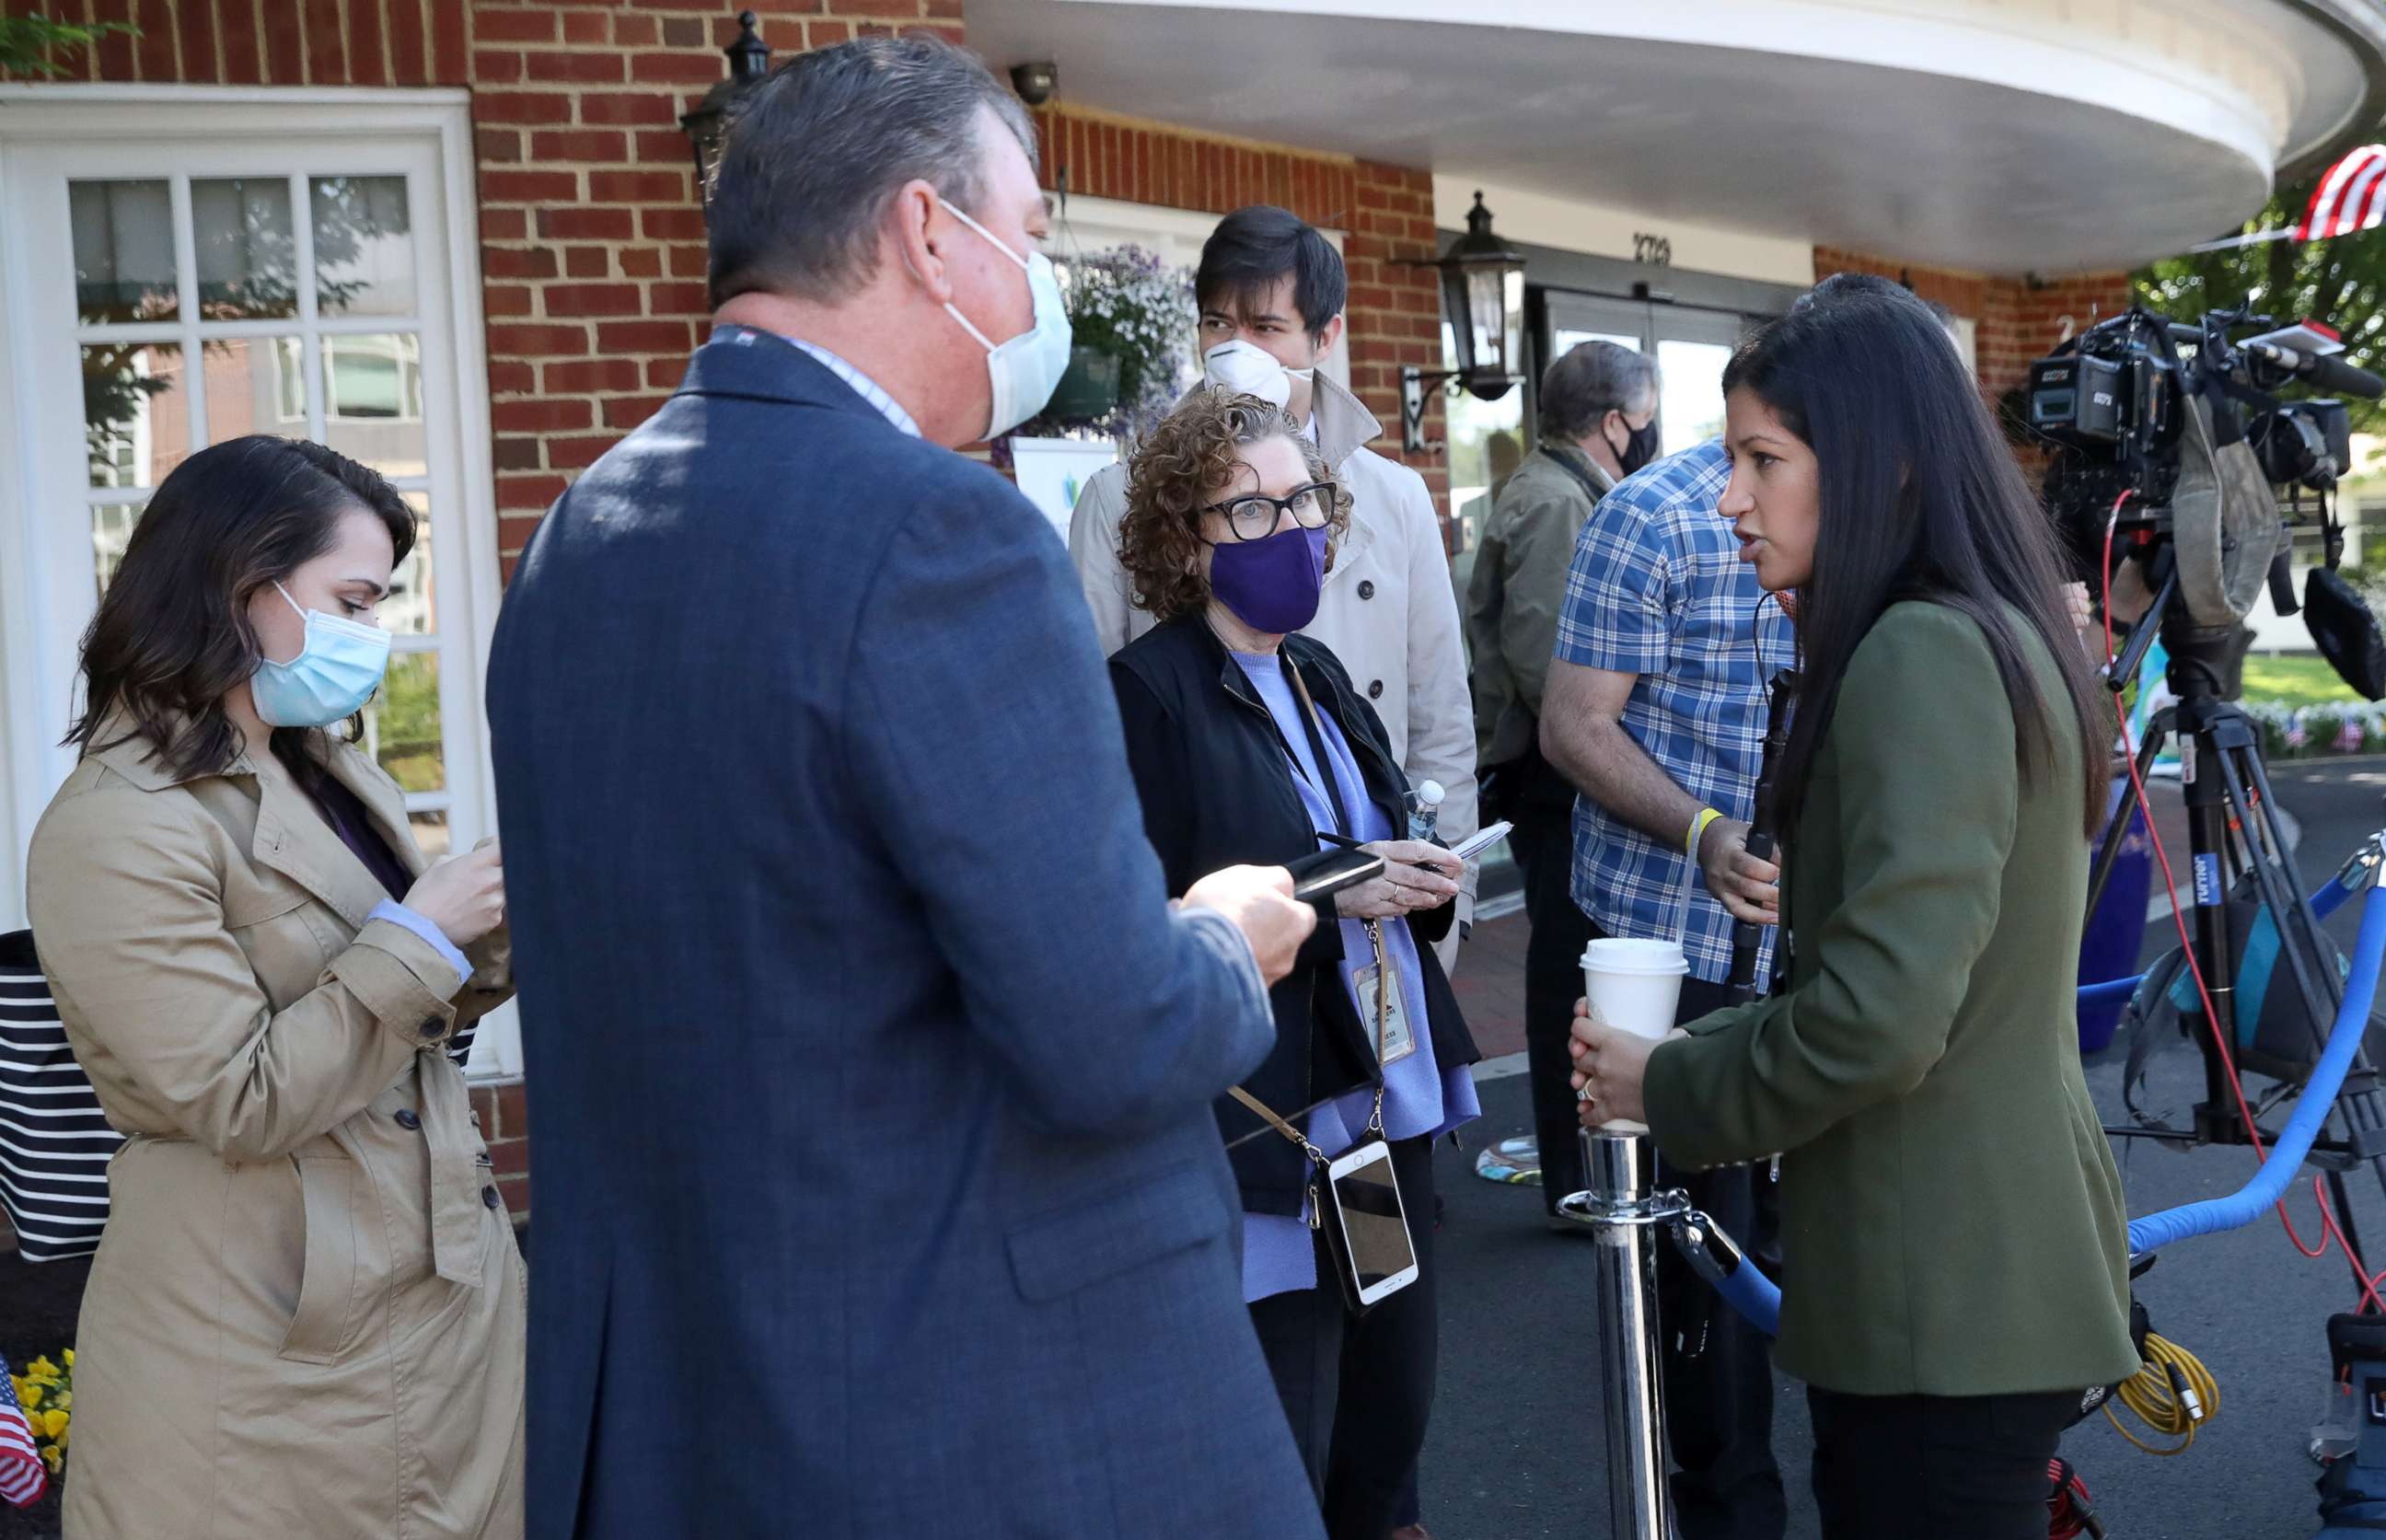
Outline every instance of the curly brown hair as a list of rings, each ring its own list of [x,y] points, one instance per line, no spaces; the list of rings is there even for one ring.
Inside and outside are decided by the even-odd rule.
[[[1242,446],[1275,438],[1287,439],[1300,450],[1314,482],[1330,489],[1326,569],[1330,571],[1340,537],[1348,528],[1352,498],[1290,414],[1259,397],[1204,388],[1192,393],[1143,440],[1130,464],[1126,511],[1120,527],[1120,558],[1129,580],[1132,603],[1163,621],[1205,609],[1212,593],[1199,563],[1200,511],[1225,489]]]

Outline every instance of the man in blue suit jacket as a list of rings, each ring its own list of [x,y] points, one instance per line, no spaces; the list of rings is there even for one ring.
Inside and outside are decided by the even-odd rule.
[[[496,634],[488,691],[529,1071],[538,1256],[531,1314],[529,1530],[542,1540],[797,1536],[824,1540],[1320,1536],[1316,1509],[1240,1297],[1235,1192],[1210,1103],[1259,1062],[1274,1036],[1265,994],[1314,921],[1281,870],[1217,873],[1172,913],[1128,778],[1118,720],[1075,578],[1049,525],[998,476],[948,451],[1037,409],[1051,382],[1019,366],[1049,316],[1023,268],[1044,222],[1024,115],[973,58],[937,42],[880,40],[807,55],[769,80],[734,130],[710,217],[718,329],[667,406],[581,478],[536,532],[511,587]]]

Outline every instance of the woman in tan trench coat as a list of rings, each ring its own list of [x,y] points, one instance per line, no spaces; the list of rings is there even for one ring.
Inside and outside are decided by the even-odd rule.
[[[380,683],[389,645],[371,615],[415,536],[410,510],[379,475],[317,445],[256,436],[195,454],[156,491],[83,645],[89,709],[71,736],[84,755],[35,831],[28,883],[35,941],[68,1033],[112,1123],[131,1136],[110,1169],[111,1210],[82,1306],[64,1526],[73,1540],[227,1540],[520,1536],[525,1343],[523,1267],[448,1045],[454,1033],[505,999],[501,875],[495,845],[430,868],[411,835],[399,788],[338,732]]]

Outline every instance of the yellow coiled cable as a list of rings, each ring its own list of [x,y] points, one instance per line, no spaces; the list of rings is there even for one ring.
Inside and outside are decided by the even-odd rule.
[[[2156,1434],[2181,1439],[2175,1446],[2158,1447],[2137,1437],[2119,1421],[2109,1400],[2103,1409],[2108,1420],[2127,1440],[2147,1453],[2164,1457],[2179,1455],[2191,1446],[2199,1425],[2216,1417],[2221,1402],[2216,1380],[2193,1354],[2158,1334],[2148,1332],[2141,1370],[2119,1385],[2115,1397]]]

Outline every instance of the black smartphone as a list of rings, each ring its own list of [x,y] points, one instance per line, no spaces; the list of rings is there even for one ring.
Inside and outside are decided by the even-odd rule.
[[[1379,855],[1360,849],[1333,849],[1287,863],[1295,883],[1293,897],[1301,902],[1312,902],[1381,875],[1386,864]]]

